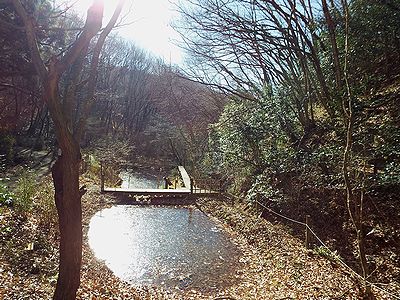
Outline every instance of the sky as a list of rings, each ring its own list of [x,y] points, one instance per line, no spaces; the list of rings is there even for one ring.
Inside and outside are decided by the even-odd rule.
[[[169,63],[181,65],[183,61],[183,54],[181,49],[175,45],[173,41],[180,40],[179,34],[174,31],[170,24],[178,17],[178,13],[174,11],[173,0],[126,0],[122,14],[126,16],[124,23],[128,24],[116,30],[121,36],[132,41],[138,46],[163,59],[165,63]],[[93,0],[69,0],[69,3],[73,3],[73,7],[84,19],[87,10],[91,4]],[[118,0],[105,0],[105,7],[103,24],[105,24],[111,16]]]

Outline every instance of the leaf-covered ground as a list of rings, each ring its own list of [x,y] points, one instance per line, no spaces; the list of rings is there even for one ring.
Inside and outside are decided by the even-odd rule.
[[[244,253],[241,262],[244,267],[229,276],[240,280],[233,280],[233,285],[211,294],[202,294],[195,290],[164,290],[157,287],[135,287],[121,281],[100,261],[95,258],[87,243],[87,234],[90,218],[99,210],[114,204],[118,201],[108,195],[100,194],[98,186],[93,181],[85,180],[89,191],[83,198],[84,224],[84,242],[81,284],[77,299],[87,300],[100,299],[359,299],[361,287],[357,281],[342,267],[333,260],[320,256],[315,252],[306,250],[303,246],[303,242],[290,235],[282,226],[270,223],[248,210],[241,204],[232,205],[219,201],[199,200],[199,207],[212,218],[231,235],[232,239]],[[34,210],[25,217],[21,217],[8,208],[1,207],[0,214],[0,299],[50,299],[56,282],[58,253],[58,234],[53,225],[45,224]],[[391,299],[377,293],[377,299]]]
[[[278,224],[273,224],[262,218],[254,211],[243,204],[237,203],[233,205],[217,201],[199,201],[201,209],[212,217],[222,221],[226,230],[237,240],[244,251],[245,255],[243,259],[247,262],[244,279],[240,285],[231,288],[229,293],[237,299],[362,299],[362,287],[355,277],[337,262],[334,257],[325,252],[304,249],[304,242],[290,235],[287,228]],[[393,299],[390,295],[384,294],[374,289],[375,299]]]

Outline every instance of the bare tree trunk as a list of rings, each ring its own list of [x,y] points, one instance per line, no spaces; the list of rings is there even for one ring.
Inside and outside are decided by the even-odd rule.
[[[80,284],[80,271],[82,256],[82,229],[81,224],[82,220],[81,199],[82,193],[79,189],[79,166],[80,160],[79,149],[75,149],[70,153],[63,153],[57,160],[52,169],[52,173],[55,190],[55,200],[59,218],[60,238],[59,274],[53,299],[62,300],[72,300],[76,298],[76,293]]]
[[[362,271],[362,277],[364,278],[365,298],[368,299],[374,299],[372,294],[370,285],[367,281],[367,277],[369,276],[369,271],[368,262],[366,257],[366,253],[365,238],[363,222],[364,222],[363,215],[363,201],[364,193],[362,190],[360,196],[354,194],[353,188],[349,174],[350,164],[350,154],[352,146],[352,126],[353,120],[348,121],[347,141],[344,155],[343,166],[343,173],[346,189],[346,204],[350,219],[355,229],[356,233],[356,238],[358,253]]]
[[[80,284],[80,270],[82,258],[82,219],[81,198],[84,192],[79,189],[79,166],[81,158],[79,141],[83,133],[88,112],[85,110],[75,129],[72,125],[72,114],[70,102],[76,100],[71,93],[66,101],[68,105],[64,106],[60,98],[59,87],[60,79],[70,65],[74,64],[79,58],[87,54],[89,43],[101,28],[103,13],[103,1],[95,1],[88,11],[85,26],[75,42],[64,55],[59,58],[53,57],[50,64],[46,65],[41,55],[38,45],[34,20],[27,13],[22,3],[18,0],[13,0],[12,2],[16,11],[23,21],[28,45],[30,50],[31,58],[43,87],[43,97],[47,103],[50,115],[54,123],[58,144],[62,152],[52,170],[53,181],[55,188],[55,200],[59,219],[60,239],[60,248],[59,271],[57,284],[53,299],[58,300],[74,300]],[[101,50],[104,40],[113,27],[122,9],[123,0],[120,0],[118,6],[110,22],[100,36],[95,48],[90,77],[88,98],[93,98],[96,81],[96,74],[98,62],[98,56]]]
[[[363,231],[363,206],[364,192],[362,189],[360,196],[354,194],[353,187],[350,176],[351,160],[351,156],[353,144],[353,135],[355,116],[353,110],[352,98],[350,86],[348,80],[348,55],[349,15],[347,0],[343,0],[342,3],[344,11],[346,25],[345,36],[345,50],[344,73],[344,77],[347,95],[344,96],[342,105],[347,127],[346,136],[346,144],[344,153],[342,171],[346,189],[346,204],[349,215],[355,229],[358,252],[364,280],[365,290],[365,299],[374,299],[369,283],[366,281],[369,274],[368,262],[366,256],[365,237]]]

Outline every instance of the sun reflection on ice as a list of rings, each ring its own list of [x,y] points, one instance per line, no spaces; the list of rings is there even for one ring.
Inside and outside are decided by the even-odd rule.
[[[89,237],[89,243],[94,252],[96,257],[101,260],[104,260],[106,264],[118,277],[125,278],[130,274],[137,274],[138,279],[145,271],[141,266],[143,263],[143,255],[132,237],[132,230],[135,231],[135,225],[133,221],[126,217],[121,217],[121,211],[113,209],[105,209],[94,216],[91,221],[88,235]]]
[[[163,285],[173,288],[197,288],[203,290],[213,286],[222,286],[230,284],[235,273],[239,268],[240,252],[221,230],[201,212],[194,209],[162,207],[147,207],[125,206],[121,205],[110,208],[97,213],[91,220],[89,230],[89,243],[97,258],[104,260],[107,266],[120,278],[133,284],[150,284]]]

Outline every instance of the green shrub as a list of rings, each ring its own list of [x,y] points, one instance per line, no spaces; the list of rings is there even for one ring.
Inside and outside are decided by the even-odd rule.
[[[20,176],[17,182],[16,192],[15,190],[16,198],[14,204],[15,209],[17,212],[24,213],[31,211],[33,204],[33,198],[36,193],[37,185],[34,174],[29,170],[24,170]]]
[[[54,198],[54,187],[52,182],[49,178],[40,183],[37,195],[35,199],[35,208],[40,218],[41,224],[46,226],[57,223],[58,218],[57,215],[57,211]]]
[[[15,199],[15,195],[10,191],[9,190],[7,186],[2,183],[0,183],[0,206],[6,206],[11,207],[14,203]]]
[[[14,156],[14,146],[16,142],[15,138],[11,135],[4,131],[0,131],[0,154],[4,155],[6,162],[9,162],[13,160]]]
[[[331,251],[331,250],[323,246],[319,246],[319,247],[314,248],[314,252],[318,255],[326,258],[333,261],[336,261],[340,259],[340,257],[337,252],[335,249],[335,251]]]
[[[6,163],[6,159],[4,154],[0,154],[0,172],[3,173],[6,169],[7,164]]]
[[[378,181],[380,184],[387,185],[399,185],[400,183],[400,169],[399,164],[394,162],[390,162],[385,166],[384,170],[380,173],[378,177]]]
[[[81,172],[85,174],[88,178],[95,179],[95,180],[99,178],[100,174],[100,163],[96,158],[95,156],[91,154],[87,154],[86,156],[85,154],[81,165]]]

